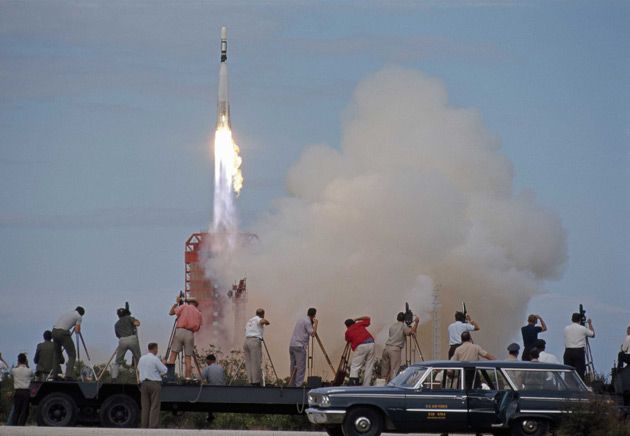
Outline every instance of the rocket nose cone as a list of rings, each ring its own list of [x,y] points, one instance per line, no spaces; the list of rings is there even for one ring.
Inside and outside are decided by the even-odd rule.
[[[222,28],[221,26],[221,33],[220,33],[222,41],[227,39],[227,29],[224,25]]]

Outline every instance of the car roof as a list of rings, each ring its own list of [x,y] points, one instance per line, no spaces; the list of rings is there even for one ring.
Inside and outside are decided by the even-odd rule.
[[[441,360],[434,360],[432,361],[426,361],[410,365],[416,367],[442,367],[446,368],[477,367],[515,369],[529,369],[552,370],[573,370],[574,368],[566,365],[538,362],[499,360],[494,360],[490,361],[486,360],[478,361],[463,361]]]

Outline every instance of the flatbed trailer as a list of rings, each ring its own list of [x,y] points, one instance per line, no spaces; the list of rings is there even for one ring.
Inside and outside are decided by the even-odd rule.
[[[92,425],[108,427],[138,427],[140,412],[140,393],[139,386],[134,384],[125,384],[70,381],[48,381],[46,382],[32,382],[31,387],[31,404],[38,406],[37,415],[37,423],[41,426],[57,426]],[[219,412],[300,415],[304,414],[307,404],[308,388],[282,387],[227,386],[163,383],[160,397],[162,411],[183,412],[187,411],[204,412]]]

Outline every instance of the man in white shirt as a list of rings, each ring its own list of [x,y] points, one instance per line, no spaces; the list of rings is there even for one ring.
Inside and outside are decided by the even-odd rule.
[[[459,311],[455,312],[455,322],[448,326],[449,346],[448,358],[451,359],[454,353],[456,348],[462,344],[461,335],[464,332],[477,331],[480,329],[477,323],[471,319],[470,315]]]
[[[623,368],[623,364],[630,365],[630,325],[626,331],[627,335],[621,347],[621,350],[618,355],[618,368]]]
[[[595,332],[590,317],[587,321],[588,327],[581,325],[582,317],[581,313],[572,313],[572,323],[564,328],[565,351],[563,360],[565,365],[573,366],[583,380],[586,370],[585,353],[585,349],[588,337],[595,337]]]
[[[85,313],[85,309],[78,305],[75,310],[61,316],[56,322],[53,327],[52,334],[52,338],[55,344],[55,367],[61,363],[62,349],[66,352],[67,356],[65,378],[72,378],[74,366],[76,358],[76,350],[71,335],[71,330],[74,326],[74,332],[78,334],[81,330],[82,317]]]
[[[30,401],[30,392],[29,387],[34,374],[32,369],[28,368],[28,361],[25,353],[20,353],[18,356],[18,366],[11,370],[14,386],[14,402],[13,421],[16,426],[24,426],[28,417]]]
[[[260,386],[262,382],[262,346],[264,326],[271,323],[264,318],[265,312],[263,308],[258,308],[255,316],[248,320],[246,324],[245,330],[244,359],[249,381],[251,385]]]
[[[138,367],[140,381],[141,403],[141,428],[155,428],[159,427],[160,396],[162,379],[162,375],[167,373],[167,369],[157,356],[158,351],[158,347],[157,343],[148,343],[148,353],[139,358]]]
[[[546,349],[546,341],[542,339],[538,339],[536,342],[535,348],[539,350],[539,355],[538,360],[539,362],[548,363],[560,364],[561,363],[558,358],[554,355],[545,351]]]

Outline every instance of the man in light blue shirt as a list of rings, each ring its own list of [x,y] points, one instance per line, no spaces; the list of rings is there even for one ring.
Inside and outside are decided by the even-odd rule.
[[[157,356],[158,351],[158,347],[157,343],[148,343],[148,353],[144,355],[139,359],[138,368],[141,385],[140,384],[141,398],[141,428],[155,428],[159,427],[160,396],[162,379],[162,375],[166,373],[167,369]]]
[[[306,317],[301,318],[296,322],[289,346],[290,362],[290,369],[292,385],[298,387],[302,385],[304,381],[308,348],[310,338],[316,335],[318,320],[315,318],[316,314],[316,308],[309,308]]]
[[[225,385],[225,373],[223,367],[216,362],[216,358],[212,353],[206,357],[206,362],[208,366],[203,370],[202,374],[202,378],[204,382],[210,385]]]

